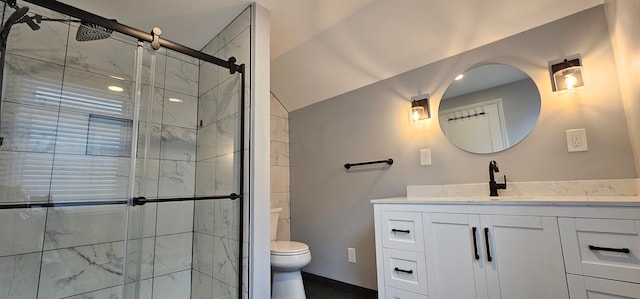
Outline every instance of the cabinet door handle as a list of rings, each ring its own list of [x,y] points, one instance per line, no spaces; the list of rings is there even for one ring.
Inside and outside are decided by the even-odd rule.
[[[601,247],[592,245],[588,245],[589,249],[593,251],[606,251],[611,252],[630,253],[630,249],[626,248],[615,248]]]
[[[407,270],[401,269],[397,267],[396,268],[395,266],[394,271],[401,272],[408,274],[412,274],[413,272],[413,270]]]
[[[485,237],[487,253],[487,260],[488,262],[492,262],[492,258],[490,250],[489,233],[489,228],[484,228]]]
[[[395,228],[391,230],[394,233],[405,233],[409,234],[410,232],[410,230],[405,230],[395,229]]]
[[[476,227],[472,227],[473,242],[474,248],[475,259],[478,260],[480,259],[479,252],[478,254],[477,237],[476,235],[477,229]]]

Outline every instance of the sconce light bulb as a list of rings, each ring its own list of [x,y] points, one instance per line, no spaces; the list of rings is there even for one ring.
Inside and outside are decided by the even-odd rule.
[[[568,89],[570,90],[574,88],[575,84],[577,83],[577,79],[576,78],[573,74],[570,74],[565,76],[565,80],[567,88]]]
[[[424,119],[425,111],[424,107],[420,106],[414,106],[416,107],[412,107],[411,110],[412,118],[414,122],[418,122],[419,120]]]
[[[456,81],[460,80],[465,76],[463,74],[459,74],[455,79]]]

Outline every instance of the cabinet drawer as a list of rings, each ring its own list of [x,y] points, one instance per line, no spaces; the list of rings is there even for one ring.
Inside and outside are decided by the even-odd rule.
[[[640,221],[635,220],[585,219],[560,218],[559,220],[567,273],[625,281],[629,282],[640,283]]]
[[[425,295],[418,294],[398,289],[389,287],[385,287],[385,295],[386,293],[385,299],[427,299],[429,298]]]
[[[427,286],[426,265],[424,253],[418,252],[413,252],[386,248],[383,249],[384,263],[384,277],[386,286],[400,289],[424,295],[427,295]]]
[[[411,212],[387,212],[383,211],[381,214],[381,234],[383,247],[407,250],[420,252],[424,252],[424,245],[422,219],[421,213]]]
[[[597,278],[574,275],[568,275],[567,278],[570,296],[571,299],[588,299],[592,298],[611,299],[618,299],[622,298],[635,299],[640,299],[640,284],[631,283]]]

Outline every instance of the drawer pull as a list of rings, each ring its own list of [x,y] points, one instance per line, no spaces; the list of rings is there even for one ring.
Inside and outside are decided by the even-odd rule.
[[[401,272],[408,274],[412,274],[413,272],[413,270],[407,270],[401,269],[397,267],[396,268],[395,266],[394,271]]]
[[[391,230],[394,233],[404,233],[409,234],[410,232],[410,230],[405,230],[395,229],[395,228]]]
[[[475,259],[478,260],[480,259],[479,253],[478,252],[477,239],[476,235],[477,229],[476,227],[472,227],[473,240]]]
[[[600,247],[592,245],[589,245],[589,249],[593,251],[606,251],[611,252],[630,253],[630,249],[626,248],[616,248]]]

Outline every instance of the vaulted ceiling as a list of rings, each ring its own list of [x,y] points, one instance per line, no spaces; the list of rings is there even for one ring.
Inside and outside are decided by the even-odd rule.
[[[256,0],[259,4],[267,8],[271,14],[271,90],[289,111],[295,110],[416,68],[530,29],[597,5],[604,0],[448,0]],[[252,2],[244,0],[109,0],[64,0],[63,2],[108,18],[114,18],[122,23],[145,31],[157,26],[163,30],[163,37],[199,50]]]

